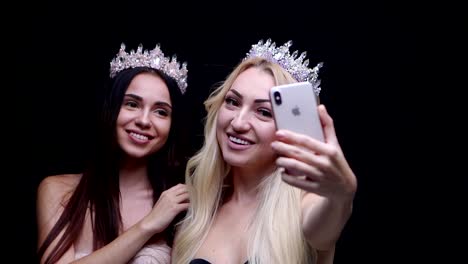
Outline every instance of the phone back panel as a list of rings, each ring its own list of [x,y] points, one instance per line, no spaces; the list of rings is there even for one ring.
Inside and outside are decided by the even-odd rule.
[[[270,99],[272,106],[277,129],[284,129],[293,131],[299,133],[308,135],[323,142],[324,140],[323,131],[318,114],[317,103],[313,88],[309,82],[303,82],[299,83],[295,83],[273,87],[270,91]],[[281,96],[281,103],[279,104],[274,100],[275,92],[279,92]]]

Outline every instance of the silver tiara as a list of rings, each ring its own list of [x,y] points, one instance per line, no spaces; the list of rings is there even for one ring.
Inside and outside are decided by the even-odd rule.
[[[148,67],[159,70],[175,80],[183,95],[185,93],[187,86],[187,64],[185,61],[180,68],[175,55],[170,59],[169,57],[165,57],[158,44],[153,50],[143,50],[142,44],[139,45],[136,52],[132,49],[129,54],[125,50],[125,44],[122,43],[119,51],[117,55],[110,63],[110,77],[112,78],[119,72],[125,69],[137,67]]]
[[[309,60],[302,61],[306,58],[306,52],[304,52],[297,58],[298,51],[294,51],[291,55],[288,49],[292,46],[292,41],[287,41],[284,45],[277,47],[275,43],[268,39],[264,44],[262,39],[257,44],[253,44],[245,59],[256,57],[263,58],[279,65],[288,72],[299,82],[303,82],[307,81],[311,83],[315,94],[318,96],[321,90],[320,85],[320,81],[318,78],[319,69],[323,66],[323,63],[319,63],[312,69],[308,67]]]

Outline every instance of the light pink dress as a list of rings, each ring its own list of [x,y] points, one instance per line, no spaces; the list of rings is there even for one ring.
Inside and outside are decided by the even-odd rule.
[[[170,264],[171,256],[171,248],[165,243],[159,243],[157,244],[152,244],[146,245],[139,251],[137,253],[127,264]],[[91,253],[78,253],[78,251],[75,255],[75,259],[79,259]]]

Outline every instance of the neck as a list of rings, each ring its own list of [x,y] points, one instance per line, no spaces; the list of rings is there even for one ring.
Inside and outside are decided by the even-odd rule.
[[[253,201],[257,200],[258,190],[259,186],[264,178],[267,177],[273,173],[275,169],[273,165],[272,167],[267,169],[263,168],[256,169],[235,167],[231,167],[232,187],[232,195],[230,200],[235,201],[242,203],[250,203]]]
[[[120,190],[123,191],[130,189],[141,188],[148,188],[150,185],[148,177],[147,168],[147,161],[144,159],[125,159],[122,163],[119,173],[119,180]]]

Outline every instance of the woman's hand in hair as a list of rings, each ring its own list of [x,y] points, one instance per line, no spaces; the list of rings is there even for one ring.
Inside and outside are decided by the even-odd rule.
[[[188,209],[189,203],[189,196],[188,191],[186,185],[182,184],[179,184],[163,192],[151,211],[147,216],[142,219],[142,224],[146,229],[151,230],[154,234],[159,233],[165,230],[175,217],[181,212]]]

